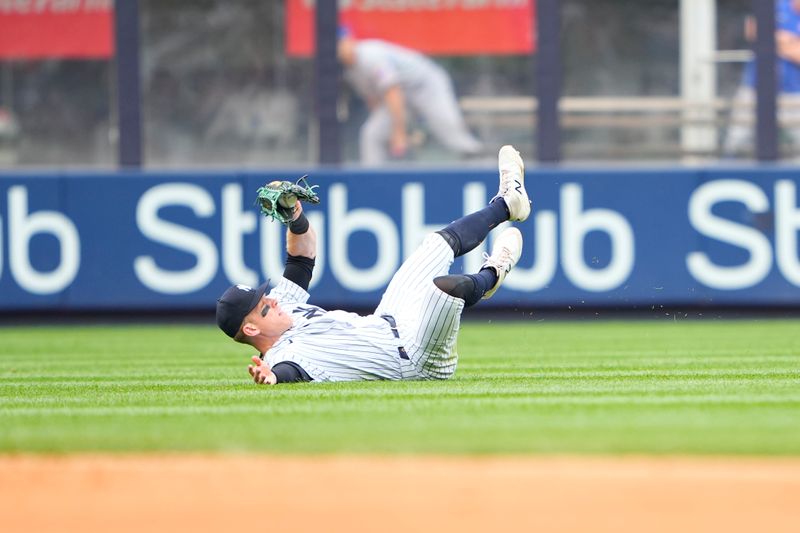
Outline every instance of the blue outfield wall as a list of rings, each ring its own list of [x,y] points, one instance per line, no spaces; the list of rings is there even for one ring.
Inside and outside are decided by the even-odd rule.
[[[494,298],[480,305],[515,308],[734,305],[797,306],[800,302],[800,260],[798,250],[800,170],[780,167],[726,169],[568,170],[529,170],[527,179],[535,214],[519,226],[526,240],[521,262]],[[266,180],[296,178],[294,171],[171,173],[0,173],[0,311],[33,310],[102,310],[213,309],[215,299],[232,283],[254,284],[282,273],[284,227],[258,216],[254,205],[255,191]],[[319,234],[319,255],[311,290],[313,302],[326,307],[367,308],[376,305],[393,272],[428,232],[484,205],[496,190],[496,170],[316,171],[309,178],[319,186],[322,203],[307,210]],[[477,271],[483,248],[455,262],[451,272]]]

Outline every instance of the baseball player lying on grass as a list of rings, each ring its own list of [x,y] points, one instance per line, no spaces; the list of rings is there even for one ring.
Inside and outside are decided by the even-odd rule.
[[[499,192],[485,208],[454,221],[446,227],[427,236],[422,244],[402,265],[391,281],[374,313],[365,317],[340,310],[328,311],[306,303],[316,254],[316,234],[303,213],[299,199],[318,201],[310,187],[274,182],[258,190],[263,213],[287,224],[287,259],[283,276],[267,294],[269,280],[256,289],[241,285],[232,286],[218,299],[216,310],[217,324],[228,336],[259,351],[260,356],[253,356],[249,371],[255,383],[272,385],[287,382],[309,381],[324,382],[370,380],[447,379],[453,375],[457,362],[455,347],[462,309],[493,295],[522,254],[522,234],[513,226],[501,233],[478,273],[470,275],[449,275],[448,271],[455,258],[465,254],[481,243],[492,229],[506,220],[525,221],[532,209],[524,185],[524,164],[518,152],[509,145],[501,147],[498,158],[500,179]]]

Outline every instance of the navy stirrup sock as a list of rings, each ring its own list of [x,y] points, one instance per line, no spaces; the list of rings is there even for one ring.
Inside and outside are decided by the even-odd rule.
[[[509,211],[503,198],[497,198],[486,207],[478,211],[457,220],[437,232],[442,235],[454,251],[455,258],[461,256],[476,248],[486,237],[491,230],[509,218]]]
[[[498,276],[496,272],[493,268],[483,268],[476,274],[470,274],[466,276],[473,280],[475,284],[475,289],[474,293],[475,299],[474,303],[476,303],[490,290],[494,287],[498,280]]]
[[[497,282],[498,278],[494,269],[490,268],[484,268],[478,274],[460,275],[448,275],[435,278],[434,282],[439,289],[448,294],[457,298],[464,299],[466,308],[479,302],[486,292],[488,292]]]

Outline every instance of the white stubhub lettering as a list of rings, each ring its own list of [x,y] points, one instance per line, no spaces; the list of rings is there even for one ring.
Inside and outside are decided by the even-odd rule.
[[[348,211],[347,188],[341,184],[331,185],[328,193],[330,236],[330,267],[339,282],[346,288],[354,290],[367,291],[379,289],[388,283],[398,265],[399,251],[399,240],[397,228],[389,216],[375,209],[361,208]],[[350,262],[348,254],[348,240],[350,235],[357,231],[364,231],[374,235],[377,243],[377,260],[373,266],[363,269],[357,268]]]
[[[199,217],[211,217],[215,212],[215,204],[210,194],[203,188],[195,185],[176,183],[169,183],[153,187],[144,193],[138,203],[136,213],[137,226],[144,236],[154,241],[194,255],[197,261],[195,267],[177,271],[160,268],[152,256],[138,256],[134,262],[134,270],[139,280],[146,286],[154,291],[166,294],[181,294],[193,292],[203,288],[214,278],[218,267],[218,254],[214,242],[206,235],[198,231],[158,218],[158,210],[169,205],[180,205],[188,207]]]
[[[562,261],[565,274],[576,286],[585,290],[597,292],[611,290],[622,284],[629,277],[634,265],[634,237],[632,228],[624,216],[612,210],[597,208],[583,211],[583,191],[580,185],[572,183],[563,185],[561,193],[561,211]],[[593,231],[601,231],[607,233],[611,239],[610,262],[606,267],[597,269],[587,265],[584,259],[584,240],[586,235]]]
[[[713,205],[722,202],[741,202],[751,211],[757,213],[766,212],[769,208],[769,201],[765,193],[755,184],[739,180],[717,180],[704,184],[694,191],[689,202],[689,219],[692,226],[703,235],[747,250],[751,256],[744,264],[732,266],[723,266],[715,264],[706,253],[697,251],[688,253],[686,263],[689,271],[694,278],[708,287],[725,290],[745,289],[757,284],[767,276],[772,266],[772,252],[769,241],[765,235],[756,229],[717,216],[712,213]]]
[[[28,213],[28,190],[22,186],[13,186],[8,190],[9,230],[9,259],[11,272],[20,287],[34,294],[52,294],[60,292],[69,286],[74,280],[80,265],[80,241],[78,232],[73,222],[63,214],[55,211],[39,211],[35,213]],[[51,234],[57,239],[60,249],[60,259],[57,267],[49,272],[41,272],[35,269],[30,261],[30,241],[35,234]]]
[[[800,209],[797,204],[796,184],[790,180],[778,180],[775,185],[775,199],[776,253],[778,267],[785,278],[795,286],[800,286],[800,264],[798,260],[798,229],[800,229]]]
[[[233,282],[242,283],[254,286],[258,285],[258,274],[244,264],[243,236],[255,231],[257,222],[256,215],[252,210],[244,211],[242,207],[243,198],[242,187],[237,184],[228,184],[222,188],[222,259],[223,269],[227,278]]]

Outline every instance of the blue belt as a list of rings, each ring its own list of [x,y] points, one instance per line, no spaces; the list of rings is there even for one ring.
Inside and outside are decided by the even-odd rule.
[[[394,337],[399,339],[399,334],[396,323],[395,319],[390,315],[386,314],[381,316],[381,318],[388,322],[394,335]],[[406,360],[411,360],[403,346],[398,346],[398,351],[400,358]]]

